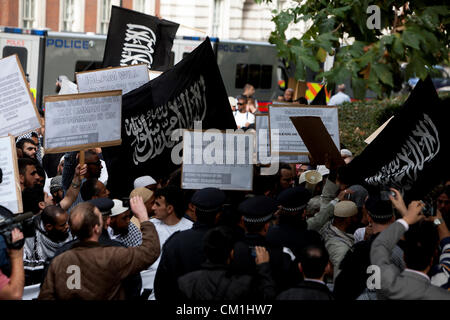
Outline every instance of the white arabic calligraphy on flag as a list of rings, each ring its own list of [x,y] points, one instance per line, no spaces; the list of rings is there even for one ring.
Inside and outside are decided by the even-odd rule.
[[[153,58],[154,48],[156,41],[156,36],[154,32],[149,28],[145,26],[141,25],[131,24],[127,24],[127,29],[124,42],[120,63],[121,66],[133,65],[141,63],[147,63],[150,70],[153,62]]]

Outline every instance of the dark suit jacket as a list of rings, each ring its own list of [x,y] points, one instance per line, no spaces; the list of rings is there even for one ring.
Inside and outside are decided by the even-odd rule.
[[[278,295],[277,300],[334,300],[333,296],[327,286],[318,282],[305,280],[297,285],[296,287],[287,290]]]

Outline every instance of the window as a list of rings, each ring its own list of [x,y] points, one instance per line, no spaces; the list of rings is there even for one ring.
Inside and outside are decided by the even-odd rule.
[[[111,10],[111,0],[101,0],[100,22],[100,33],[103,34],[107,34],[109,25]]]
[[[244,87],[248,83],[252,84],[256,89],[271,89],[272,85],[272,76],[273,66],[269,65],[247,64],[237,64],[236,69],[235,88],[240,89]]]
[[[103,62],[101,61],[87,61],[79,60],[81,61],[76,61],[75,70],[75,72],[82,72],[86,71],[93,70],[101,69],[102,67]]]
[[[134,0],[134,10],[140,12],[144,13],[147,11],[145,10],[146,4],[146,0]]]
[[[35,23],[36,18],[35,13],[35,0],[23,0],[22,3],[23,4],[22,11],[22,16],[23,28],[33,28]]]
[[[214,0],[213,12],[212,31],[212,35],[215,36],[219,36],[220,29],[221,25],[222,11],[222,0]]]
[[[63,3],[63,14],[62,19],[63,23],[62,27],[62,31],[73,31],[74,17],[74,0],[64,0]]]

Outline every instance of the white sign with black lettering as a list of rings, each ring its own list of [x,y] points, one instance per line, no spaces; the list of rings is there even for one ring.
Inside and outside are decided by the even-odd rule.
[[[17,165],[17,157],[14,139],[12,136],[0,137],[0,166],[3,176],[0,185],[0,205],[6,207],[13,213],[23,213],[19,175]]]
[[[290,117],[299,116],[313,116],[320,117],[337,148],[340,150],[338,118],[338,112],[336,107],[318,106],[294,106],[278,106],[269,105],[269,117],[270,137],[271,141],[277,137],[279,140],[279,145],[280,155],[307,155],[308,151],[291,120]]]
[[[125,94],[141,86],[150,81],[148,70],[148,66],[145,64],[139,64],[130,66],[110,68],[78,73],[76,75],[79,92],[82,93],[116,90],[122,90],[123,94]]]
[[[16,54],[5,58],[0,59],[0,136],[6,136],[9,134],[16,136],[16,137],[22,134],[36,129],[41,127],[39,120],[39,115],[35,105],[33,97],[28,88],[21,65]]]
[[[260,164],[268,164],[269,162],[278,163],[284,162],[285,163],[309,163],[309,159],[307,155],[278,155],[278,160],[274,159],[271,155],[270,130],[269,132],[269,118],[268,114],[255,114],[255,121],[256,135],[257,163]]]
[[[44,146],[47,153],[52,153],[83,150],[89,148],[107,146],[120,145],[121,141],[121,111],[122,93],[120,90],[112,91],[71,95],[55,96],[51,96],[45,97],[45,117],[46,129],[44,141]]]
[[[241,133],[230,130],[226,133],[218,130],[196,131],[184,130],[183,135],[183,154],[182,177],[182,189],[200,189],[208,187],[213,187],[225,190],[242,190],[251,191],[253,188],[253,158],[254,134]]]

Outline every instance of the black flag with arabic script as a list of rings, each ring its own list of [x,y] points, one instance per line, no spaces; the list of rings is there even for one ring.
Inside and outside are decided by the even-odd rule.
[[[361,182],[371,187],[393,187],[403,192],[406,200],[420,200],[435,186],[440,183],[443,176],[443,171],[448,170],[449,156],[449,131],[448,127],[449,109],[439,98],[429,76],[425,81],[419,81],[405,103],[399,114],[395,116],[381,132],[348,166],[353,177],[364,178]]]
[[[103,61],[103,68],[132,65],[143,63],[148,64],[150,70],[166,71],[170,66],[170,59],[173,43],[179,24],[152,16],[120,7],[112,6],[109,26]]]
[[[204,42],[171,69],[165,72],[155,79],[123,96],[122,105],[122,146],[103,148],[103,154],[108,170],[108,187],[113,197],[127,197],[132,189],[134,179],[141,176],[149,175],[156,179],[169,175],[177,167],[172,160],[172,149],[181,142],[171,140],[172,131],[180,128],[187,129],[194,129],[194,121],[201,121],[202,129],[215,128],[222,130],[236,128],[226,91],[209,37]]]

